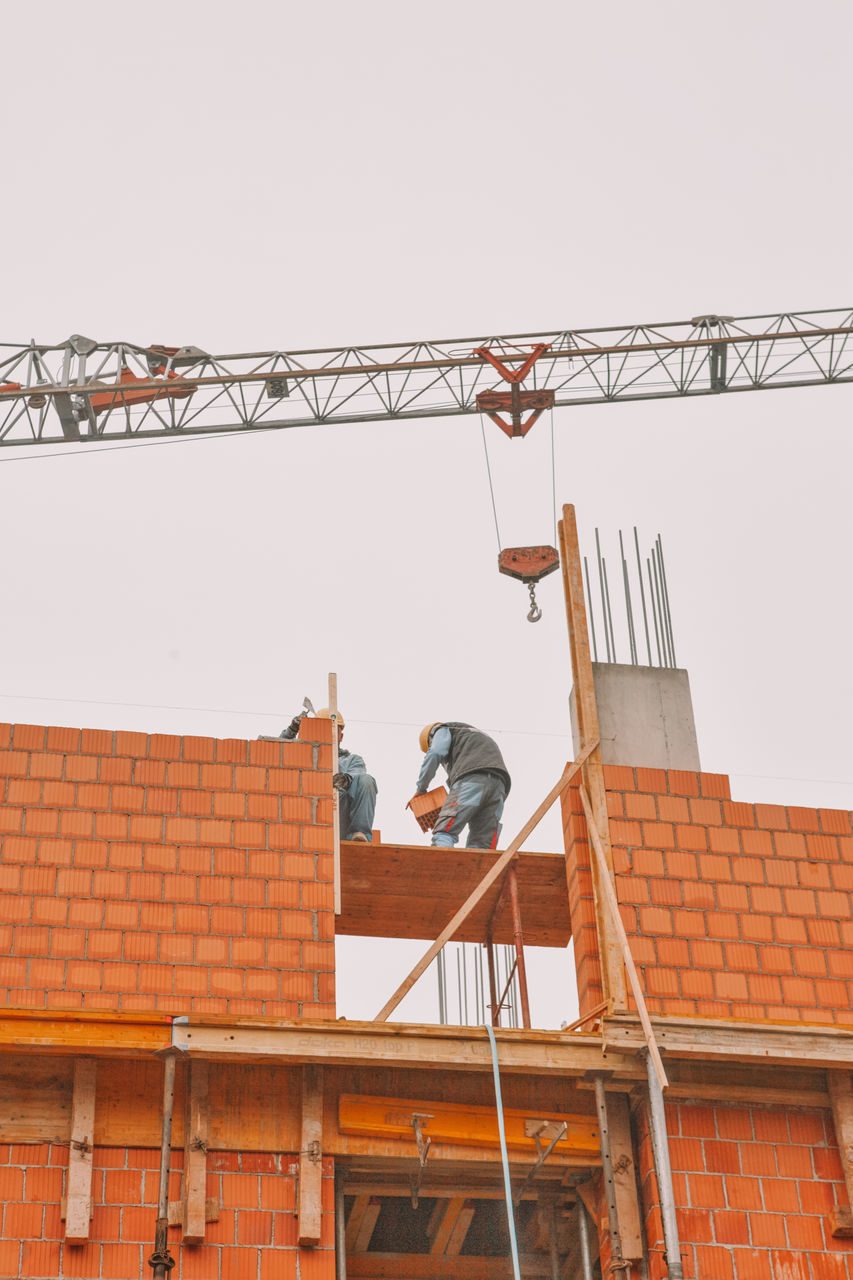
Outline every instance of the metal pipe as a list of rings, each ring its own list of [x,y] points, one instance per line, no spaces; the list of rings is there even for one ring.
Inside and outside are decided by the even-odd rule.
[[[343,1169],[335,1168],[335,1245],[336,1267],[336,1280],[346,1280],[346,1236],[345,1213],[344,1183],[345,1175]]]
[[[500,1016],[497,999],[494,946],[490,936],[486,944],[490,998],[491,1022],[493,1026],[498,1026]]]
[[[444,964],[444,951],[443,947],[436,958],[438,990],[439,1016],[439,1021],[441,1025],[447,1024],[446,1007],[446,998]]]
[[[515,867],[511,865],[508,872],[508,882],[513,924],[513,937],[516,956],[516,971],[518,979],[520,1002],[523,1028],[528,1030],[531,1026],[528,991],[525,966],[523,937],[516,871]]]
[[[592,600],[587,557],[584,555],[584,568],[586,580],[586,592],[587,598],[593,650],[593,661],[598,662],[596,631],[595,630],[593,604]]]
[[[168,1049],[162,1053],[164,1067],[160,1170],[157,1217],[155,1229],[154,1251],[147,1261],[153,1272],[153,1280],[165,1280],[175,1263],[169,1251],[168,1242],[168,1195],[174,1098],[175,1066],[178,1050]]]
[[[659,1195],[668,1273],[668,1280],[684,1280],[676,1215],[663,1095],[650,1054],[646,1054],[646,1059],[649,1095],[649,1115],[654,1161]]]
[[[559,1255],[557,1237],[557,1212],[556,1201],[552,1198],[548,1206],[549,1247],[551,1271],[551,1280],[561,1280],[560,1274]]]
[[[644,626],[649,666],[653,665],[652,660],[648,622],[642,571],[637,530],[636,525],[633,530],[637,563],[639,584],[643,615]]]
[[[579,1200],[577,1205],[578,1213],[578,1233],[583,1276],[583,1280],[594,1280],[593,1274],[589,1227],[589,1223],[584,1204]]]
[[[491,1053],[501,1156],[507,1216],[514,1280],[521,1280],[520,1267],[513,1206],[510,1174],[505,1132],[500,1076],[496,1041],[492,1027],[487,1024],[485,1028],[489,1038]]]
[[[603,1179],[608,1215],[609,1234],[611,1254],[611,1271],[622,1267],[623,1262],[622,1247],[615,1193],[615,1178],[610,1150],[609,1131],[604,1080],[597,1075],[594,1080],[595,1098],[599,1124]]]

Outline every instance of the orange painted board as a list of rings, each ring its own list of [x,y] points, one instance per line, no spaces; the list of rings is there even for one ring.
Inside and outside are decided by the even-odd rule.
[[[420,1121],[423,1135],[437,1141],[496,1148],[499,1144],[497,1113],[493,1107],[407,1099],[342,1094],[339,1099],[338,1124],[340,1132],[364,1136],[403,1139],[414,1147],[415,1139],[412,1118],[414,1114],[431,1117]],[[525,1132],[525,1125],[532,1121],[548,1121],[567,1124],[567,1132],[554,1147],[554,1154],[599,1154],[600,1141],[597,1123],[590,1116],[504,1109],[507,1147],[528,1152],[535,1158],[537,1150],[534,1138]],[[550,1138],[547,1132],[540,1139],[544,1148]]]

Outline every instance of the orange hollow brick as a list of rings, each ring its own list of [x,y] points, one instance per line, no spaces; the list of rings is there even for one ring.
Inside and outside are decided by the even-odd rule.
[[[132,759],[109,756],[101,756],[99,760],[99,781],[103,783],[122,784],[131,782],[133,771],[133,763]]]
[[[232,886],[232,898],[235,905],[251,907],[262,907],[266,905],[267,899],[267,885],[265,880],[261,878],[234,878]]]

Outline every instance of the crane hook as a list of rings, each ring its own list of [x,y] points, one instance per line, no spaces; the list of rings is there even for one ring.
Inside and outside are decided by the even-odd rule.
[[[535,582],[529,582],[528,587],[530,602],[530,609],[527,615],[527,620],[532,623],[538,622],[542,616],[542,612],[536,601],[535,594]]]

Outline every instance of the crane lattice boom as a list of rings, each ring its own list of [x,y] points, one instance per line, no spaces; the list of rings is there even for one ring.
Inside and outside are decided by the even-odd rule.
[[[838,383],[853,381],[853,308],[734,318],[707,314],[684,322],[301,351],[213,355],[194,347],[141,346],[123,342],[101,343],[75,335],[57,346],[0,344],[0,446],[210,433],[476,414],[478,397],[506,389],[492,362],[474,349],[487,349],[509,369],[520,369],[538,344],[547,347],[524,379],[528,392],[547,392],[557,407]]]

